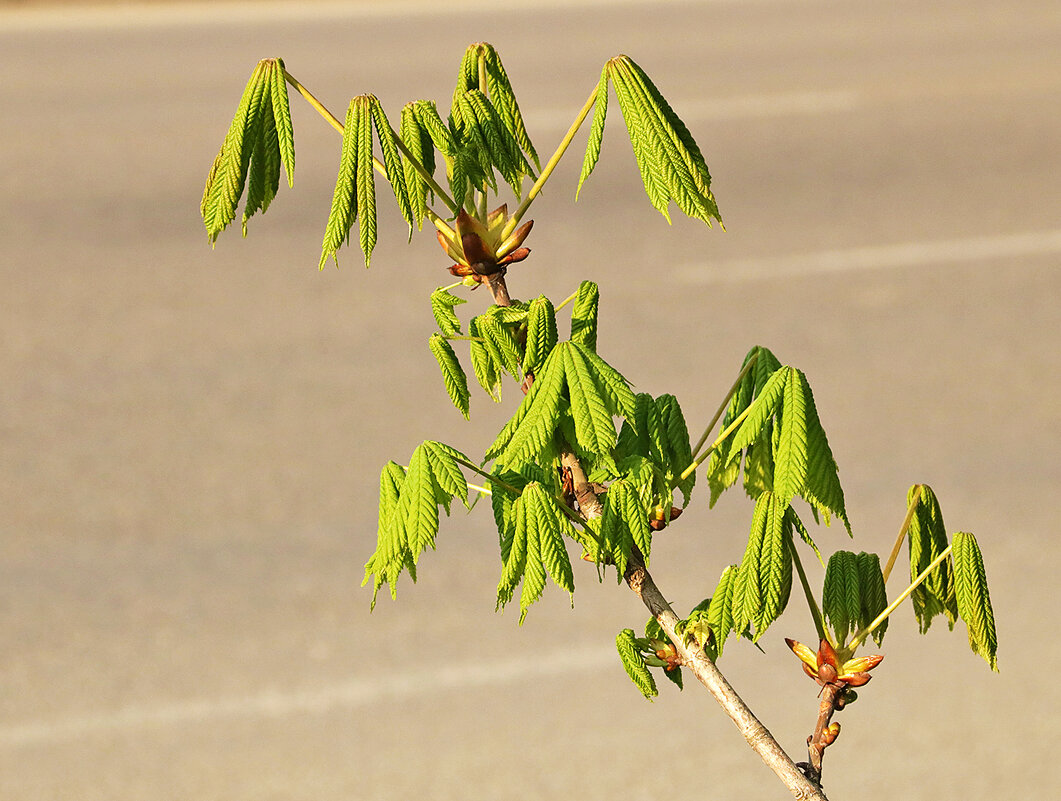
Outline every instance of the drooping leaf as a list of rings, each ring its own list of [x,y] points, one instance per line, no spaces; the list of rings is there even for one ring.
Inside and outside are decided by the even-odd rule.
[[[455,306],[466,303],[466,299],[452,294],[446,288],[438,287],[430,296],[432,312],[441,332],[448,335],[461,333],[461,323],[454,310]]]
[[[483,56],[485,60],[487,88],[491,99],[506,128],[519,145],[522,150],[534,163],[537,169],[541,169],[537,153],[528,134],[511,84],[500,57],[492,46],[484,44],[485,50]]]
[[[911,581],[917,578],[949,545],[939,502],[929,485],[913,485],[908,494],[908,508],[911,503],[917,503],[908,531],[908,544],[910,560]],[[956,604],[953,573],[950,560],[943,560],[914,591],[911,596],[912,605],[922,633],[927,632],[934,617],[944,613],[952,629],[958,613]]]
[[[994,616],[989,593],[983,558],[975,538],[971,533],[959,532],[954,535],[952,553],[957,611],[962,620],[966,623],[970,647],[988,663],[992,670],[997,672],[997,640]]]
[[[616,640],[616,646],[623,666],[628,676],[646,699],[650,699],[658,695],[658,690],[638,645],[632,629],[624,629],[618,636]]]
[[[522,354],[512,326],[503,324],[498,316],[487,312],[477,316],[474,320],[476,335],[482,338],[493,362],[508,372],[519,381],[522,377],[521,366]]]
[[[808,446],[806,476],[803,486],[798,492],[817,512],[821,513],[828,525],[830,514],[842,520],[849,535],[853,534],[846,509],[843,489],[839,481],[838,468],[819,418],[811,389],[804,376],[800,372],[805,397],[807,424],[806,431]]]
[[[453,349],[449,343],[442,335],[435,333],[429,338],[429,346],[439,365],[443,378],[445,388],[455,406],[463,415],[465,419],[469,419],[469,407],[470,395],[467,383],[467,378]]]
[[[607,63],[608,73],[616,92],[645,188],[652,204],[670,221],[668,206],[673,199],[683,212],[710,225],[712,219],[720,220],[718,209],[710,189],[710,176],[701,152],[686,127],[641,68],[626,56],[618,56]]]
[[[422,217],[415,215],[405,177],[405,166],[396,144],[397,136],[391,127],[381,104],[376,100],[371,107],[372,117],[383,158],[384,170],[399,209],[409,228],[409,235],[411,239],[414,223],[419,227]]]
[[[807,473],[808,450],[807,435],[807,414],[805,392],[806,381],[801,372],[789,367],[789,374],[784,386],[778,448],[774,458],[774,493],[784,505],[790,504],[793,498],[804,486]]]
[[[743,422],[731,438],[729,459],[733,460],[742,450],[759,438],[768,422],[782,405],[785,387],[790,375],[789,371],[779,369],[773,373],[750,406],[750,410]]]
[[[786,606],[791,586],[792,560],[789,544],[791,537],[791,525],[787,517],[787,507],[772,492],[764,492],[756,502],[748,544],[734,580],[731,608],[734,630],[743,631],[750,622],[755,626],[754,642],[758,640]]]
[[[604,392],[597,384],[593,370],[578,348],[565,346],[561,351],[565,359],[565,377],[578,445],[587,452],[597,454],[608,454],[616,442],[616,433],[611,413],[606,402]]]
[[[500,433],[486,453],[485,459],[501,457],[507,465],[519,461],[533,461],[536,455],[547,447],[557,426],[563,389],[565,385],[565,361],[562,347],[558,345],[551,352],[537,374],[534,382],[513,417]]]
[[[620,479],[611,484],[604,498],[600,532],[601,546],[601,557],[609,559],[617,568],[617,580],[621,581],[634,548],[639,546],[638,540],[646,541],[650,536],[647,524],[647,510],[641,504],[636,492],[626,480]]]
[[[369,265],[371,253],[374,248],[377,236],[375,190],[372,156],[372,127],[373,107],[377,104],[374,97],[364,96],[354,100],[362,106],[360,112],[357,116],[357,144],[358,154],[356,174],[357,217],[360,245],[365,258],[366,269]]]
[[[348,241],[350,229],[359,212],[359,194],[357,190],[359,170],[359,162],[364,156],[360,149],[361,118],[365,116],[364,104],[357,97],[349,104],[345,122],[339,168],[329,217],[322,246],[321,269],[330,256],[337,262],[336,253]],[[371,172],[371,163],[368,168]]]
[[[473,338],[470,344],[470,355],[473,367],[473,371],[479,383],[495,402],[501,402],[501,366],[495,359],[493,353],[478,328],[479,321],[477,316],[469,322],[469,335]]]
[[[278,147],[286,172],[289,187],[293,187],[293,177],[295,161],[293,127],[291,119],[285,67],[282,59],[277,58],[272,72],[271,102],[274,119],[274,123],[278,136]]]
[[[408,151],[425,170],[429,174],[433,174],[435,166],[433,144],[429,135],[420,123],[413,102],[403,106],[400,121],[399,136]],[[431,191],[426,181],[408,158],[403,158],[403,172],[413,216],[416,221],[418,229],[422,229],[423,220],[426,215]]]
[[[589,135],[582,169],[576,191],[576,203],[583,184],[595,167],[599,158],[608,105],[608,91],[609,67],[607,63],[602,70],[596,92],[594,114]]]

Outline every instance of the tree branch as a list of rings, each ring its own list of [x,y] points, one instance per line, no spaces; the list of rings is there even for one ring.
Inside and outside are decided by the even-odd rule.
[[[656,585],[639,557],[633,555],[626,572],[625,578],[632,591],[639,597],[667,634],[682,658],[682,662],[708,690],[733,722],[743,737],[769,768],[779,777],[795,798],[805,801],[828,801],[822,789],[803,774],[765,726],[759,721],[714,664],[702,650],[688,646],[674,630],[679,619]]]

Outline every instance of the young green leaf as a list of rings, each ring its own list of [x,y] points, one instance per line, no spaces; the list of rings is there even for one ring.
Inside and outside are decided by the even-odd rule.
[[[365,257],[366,269],[369,265],[370,257],[375,245],[377,236],[375,190],[372,156],[372,120],[374,108],[377,103],[373,96],[363,96],[353,101],[361,106],[360,112],[357,116],[357,169],[355,174],[359,238],[361,249]]]
[[[591,350],[596,351],[597,333],[597,323],[599,300],[599,290],[596,283],[589,281],[583,281],[580,285],[572,308],[571,323],[571,340],[585,346]]]
[[[554,305],[542,294],[529,304],[526,321],[526,341],[522,366],[524,373],[533,373],[543,363],[558,341]]]
[[[289,187],[293,187],[293,177],[295,161],[293,127],[291,119],[285,67],[282,59],[276,57],[274,66],[271,72],[272,79],[271,90],[271,103],[275,127],[278,135],[278,147],[286,172]]]
[[[994,616],[988,589],[986,573],[981,552],[974,536],[966,532],[959,532],[954,535],[952,553],[957,613],[966,624],[971,649],[986,660],[992,670],[997,671],[997,642]]]
[[[862,616],[863,607],[859,563],[855,554],[847,551],[837,551],[831,556],[826,569],[822,599],[823,615],[832,628],[838,644],[842,644],[846,642],[849,633],[856,629]]]
[[[512,86],[499,56],[492,46],[483,44],[483,56],[485,60],[487,89],[491,100],[506,128],[526,155],[530,157],[539,171],[541,168],[538,156],[527,132]]]
[[[856,557],[858,567],[861,601],[861,610],[857,623],[859,630],[871,624],[887,607],[888,603],[879,557],[872,553],[860,552]],[[874,632],[872,636],[877,645],[881,645],[888,626],[888,619],[886,618]]]
[[[577,347],[564,347],[561,351],[565,360],[565,377],[577,442],[582,449],[592,454],[609,454],[616,442],[616,433],[611,413],[603,392],[595,380],[595,372]]]
[[[501,402],[501,374],[500,366],[494,357],[493,352],[488,346],[478,327],[479,323],[478,317],[471,319],[469,326],[469,335],[473,338],[470,344],[470,355],[474,373],[479,383],[495,402]]]
[[[215,242],[218,236],[234,219],[237,206],[245,188],[253,154],[256,148],[262,148],[260,121],[264,105],[268,104],[267,112],[271,112],[272,73],[276,66],[274,58],[258,62],[246,86],[227,134],[208,175],[200,208],[211,243]],[[257,204],[261,208],[261,188]],[[256,183],[262,182],[260,172]],[[263,151],[259,156],[265,158]]]
[[[773,373],[750,406],[750,410],[744,421],[732,436],[728,459],[733,460],[746,447],[758,439],[769,421],[783,404],[785,386],[791,374],[789,370],[779,369]]]
[[[365,158],[359,147],[360,140],[361,118],[367,116],[359,97],[349,103],[345,122],[339,169],[322,247],[322,255],[319,266],[322,270],[329,256],[337,261],[336,255],[341,246],[348,241],[350,229],[358,214],[359,195],[357,191],[358,176],[364,165],[358,163]],[[371,173],[372,166],[370,162],[366,167]]]
[[[432,312],[441,332],[448,335],[461,334],[461,326],[460,321],[453,308],[468,301],[464,298],[454,295],[445,288],[439,287],[430,296]]]
[[[789,544],[791,537],[791,525],[787,515],[788,507],[773,493],[765,492],[757,499],[748,545],[736,575],[731,604],[734,630],[743,631],[750,622],[755,624],[755,633],[753,641],[757,641],[784,609],[787,603],[791,586],[792,560]]]
[[[646,664],[643,656],[637,644],[633,630],[625,628],[618,636],[616,640],[616,647],[625,671],[635,685],[647,700],[658,695],[658,691],[653,677]]]
[[[485,459],[501,458],[506,464],[532,460],[547,447],[558,424],[563,390],[565,386],[565,361],[562,347],[559,345],[553,349],[537,374],[534,382],[513,417],[500,433],[486,453]]]
[[[725,641],[734,629],[733,607],[733,595],[736,584],[735,579],[739,571],[738,565],[730,565],[724,569],[714,592],[711,597],[708,609],[708,623],[712,631],[717,657],[722,655]]]
[[[910,560],[911,580],[916,579],[948,546],[948,540],[939,503],[932,489],[926,485],[913,485],[908,494],[908,506],[914,501],[915,491],[920,487],[919,500],[908,530],[908,543]],[[950,560],[944,560],[929,575],[924,582],[915,589],[911,596],[912,605],[922,633],[927,632],[934,617],[944,613],[952,629],[958,613],[955,596],[954,581]]]
[[[583,184],[592,172],[599,158],[608,105],[608,93],[609,65],[606,64],[603,69],[597,86],[593,120],[592,122],[582,169],[576,191],[576,203]]]
[[[463,415],[465,419],[469,419],[469,408],[470,394],[468,388],[466,375],[450,344],[442,335],[435,333],[429,338],[429,346],[439,365],[443,378],[445,388],[455,406]]]
[[[396,143],[397,136],[391,127],[380,102],[374,98],[371,108],[372,117],[381,149],[385,173],[400,211],[409,228],[409,236],[411,240],[414,221],[414,213],[405,178],[405,168]],[[422,217],[417,216],[415,224],[419,225]],[[366,251],[366,267],[368,255]]]
[[[521,369],[522,353],[511,327],[502,324],[497,316],[487,312],[478,316],[472,321],[477,335],[482,338],[493,362],[503,368],[519,381],[522,377]]]
[[[779,446],[774,457],[774,492],[785,506],[789,505],[796,493],[804,487],[807,472],[808,450],[807,435],[806,380],[801,372],[789,366],[789,374],[784,386],[780,419]]]
[[[433,175],[435,167],[433,143],[429,135],[420,123],[413,102],[404,106],[402,110],[399,129],[399,136],[408,151],[429,174]],[[405,181],[414,218],[417,223],[418,229],[422,229],[423,220],[426,215],[431,191],[427,183],[409,159],[403,157],[403,168]]]

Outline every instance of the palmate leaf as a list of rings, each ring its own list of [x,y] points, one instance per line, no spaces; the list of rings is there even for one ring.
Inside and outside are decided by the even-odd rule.
[[[571,340],[555,345],[536,375],[535,381],[513,417],[503,429],[487,452],[486,459],[497,458],[507,465],[535,461],[552,442],[554,433],[561,424],[562,402],[566,394],[578,408],[571,409],[577,444],[590,455],[610,457],[615,441],[615,430],[610,417],[633,415],[634,397],[625,378],[593,352]]]
[[[997,641],[994,616],[989,594],[983,558],[975,538],[971,533],[959,532],[954,535],[952,553],[957,611],[962,620],[966,623],[970,647],[976,653],[985,659],[993,671],[998,671],[997,660]]]
[[[289,185],[293,185],[294,155],[293,130],[290,115],[283,62],[278,58],[260,60],[247,84],[225,139],[208,175],[200,208],[210,241],[215,242],[217,237],[234,219],[238,203],[246,187],[247,197],[243,218],[243,232],[246,236],[246,222],[255,212],[266,210],[277,191],[281,164],[285,167]]]
[[[648,563],[651,546],[651,530],[648,525],[647,509],[635,487],[624,478],[612,482],[605,494],[600,529],[601,547],[599,557],[613,561],[617,570],[617,580],[621,581],[634,548],[638,549]]]
[[[497,609],[501,609],[510,601],[518,584],[522,581],[520,623],[522,623],[529,607],[540,598],[545,585],[546,574],[551,575],[556,584],[570,593],[574,591],[573,573],[564,542],[564,535],[572,536],[570,524],[557,507],[554,499],[537,481],[526,484],[511,510],[513,536],[507,552],[503,554],[503,567],[498,589]]]
[[[654,207],[670,222],[668,207],[672,199],[685,214],[710,224],[712,219],[721,222],[718,209],[710,189],[710,175],[700,149],[685,126],[644,71],[627,56],[617,56],[606,64],[597,87],[594,116],[578,189],[592,171],[599,155],[607,106],[608,80],[614,86],[646,192]]]
[[[381,478],[379,525],[376,550],[366,565],[365,584],[374,576],[373,607],[378,590],[385,582],[390,584],[393,598],[396,594],[396,581],[403,569],[407,569],[415,581],[415,567],[421,553],[429,546],[433,548],[439,525],[438,509],[440,505],[449,513],[451,499],[458,498],[467,506],[467,483],[458,465],[458,460],[469,461],[465,455],[445,444],[426,440],[414,450],[406,470],[392,462],[385,466]]]
[[[358,221],[359,241],[368,268],[377,237],[377,220],[372,133],[374,126],[383,157],[382,169],[392,189],[397,205],[411,232],[414,221],[413,210],[405,180],[404,167],[395,142],[396,137],[377,98],[371,94],[352,98],[347,111],[339,166],[331,209],[322,246],[321,269],[330,257],[338,266],[337,252],[347,241],[354,221]]]
[[[908,504],[917,503],[908,532],[911,580],[916,579],[949,545],[939,502],[929,485],[913,485],[908,492]],[[958,614],[955,595],[953,571],[949,560],[943,560],[914,591],[911,596],[913,609],[922,633],[927,632],[934,617],[943,613],[952,629]]]
[[[653,677],[647,665],[639,647],[632,629],[624,629],[618,636],[616,640],[616,647],[625,671],[631,680],[647,700],[658,695],[658,690]]]
[[[470,397],[466,375],[451,345],[442,335],[435,333],[429,338],[429,346],[439,365],[443,378],[445,388],[455,406],[463,415],[465,419],[469,419],[469,405]]]

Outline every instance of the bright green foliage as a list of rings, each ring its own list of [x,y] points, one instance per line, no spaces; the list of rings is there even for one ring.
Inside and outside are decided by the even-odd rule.
[[[648,525],[648,511],[635,486],[625,479],[618,479],[610,485],[604,498],[600,532],[601,550],[600,557],[613,563],[617,570],[617,580],[621,581],[634,548],[640,552],[647,565],[651,548],[651,531]]]
[[[736,579],[739,573],[739,565],[729,565],[723,570],[714,593],[709,600],[708,613],[708,624],[712,632],[716,659],[722,655],[725,643],[730,633],[734,630],[733,601],[734,590],[737,584]]]
[[[501,375],[499,367],[478,327],[480,318],[476,317],[469,322],[469,334],[473,338],[470,347],[470,355],[473,367],[473,371],[479,383],[495,402],[501,402]]]
[[[710,175],[700,149],[685,126],[644,71],[627,56],[621,55],[610,60],[605,67],[598,85],[594,117],[578,189],[594,168],[599,154],[607,106],[608,79],[614,86],[647,194],[654,207],[670,222],[668,205],[672,199],[684,213],[711,225],[711,219],[722,221],[710,187]]]
[[[855,554],[847,551],[837,551],[831,556],[826,569],[822,596],[823,616],[831,626],[838,644],[846,643],[848,635],[859,627],[862,610],[861,580],[858,560]]]
[[[784,609],[789,599],[792,575],[792,559],[790,547],[792,527],[787,506],[779,497],[769,492],[764,492],[756,502],[748,544],[736,575],[731,601],[731,610],[734,631],[742,631],[751,623],[755,628],[754,640],[758,640]]]
[[[481,338],[488,357],[494,366],[494,372],[498,374],[503,370],[509,373],[517,380],[522,378],[521,364],[522,354],[516,334],[520,322],[526,315],[525,311],[518,312],[518,316],[509,323],[505,316],[513,310],[495,306],[470,321],[476,335]]]
[[[461,334],[461,329],[460,321],[455,312],[454,307],[467,302],[464,298],[454,295],[444,288],[439,287],[429,296],[433,315],[441,332],[446,335]]]
[[[551,575],[555,583],[570,593],[574,591],[573,571],[563,538],[565,534],[573,536],[570,524],[558,507],[554,496],[536,482],[527,483],[510,511],[511,531],[507,548],[503,548],[503,568],[498,590],[497,608],[503,608],[511,599],[516,587],[522,579],[523,584],[520,601],[522,623],[530,605],[540,598],[545,585],[546,572]]]
[[[420,123],[417,116],[414,104],[410,103],[402,108],[399,130],[399,137],[409,152],[427,174],[433,175],[435,167],[433,143],[430,136]],[[426,215],[429,201],[432,197],[431,190],[424,178],[409,159],[403,157],[403,171],[413,217],[416,221],[418,229],[422,229],[423,220]]]
[[[967,626],[970,648],[986,660],[993,671],[997,671],[997,642],[994,617],[987,584],[986,573],[981,552],[974,536],[970,533],[959,532],[954,535],[952,553],[957,611]]]
[[[577,446],[587,453],[609,456],[616,437],[612,416],[632,416],[634,408],[634,397],[625,378],[593,352],[573,341],[565,341],[555,346],[536,375],[534,383],[514,416],[504,428],[486,454],[487,459],[497,459],[507,465],[535,461],[551,444],[564,405],[568,404],[571,410]]]
[[[294,155],[293,134],[283,61],[278,58],[260,60],[247,84],[228,132],[208,176],[201,204],[201,212],[211,243],[234,218],[239,201],[246,186],[247,196],[243,217],[243,235],[247,234],[247,220],[258,211],[265,212],[277,192],[282,162],[285,169],[289,185],[293,185]]]
[[[822,602],[823,615],[831,627],[838,645],[846,644],[850,633],[868,627],[887,606],[887,599],[879,559],[876,554],[861,552],[857,554],[846,551],[838,551],[830,558],[825,575]],[[873,633],[873,637],[878,646],[882,642],[887,626],[886,619]]]
[[[429,338],[429,346],[438,363],[442,373],[445,388],[457,409],[464,415],[465,419],[469,419],[469,408],[470,394],[468,389],[467,378],[454,351],[449,343],[441,334],[435,333]]]
[[[917,503],[908,533],[911,581],[917,578],[948,546],[948,540],[939,503],[932,489],[926,485],[913,485],[908,492],[908,504]],[[943,560],[914,591],[911,597],[913,609],[922,633],[927,632],[934,617],[940,614],[945,615],[952,630],[958,614],[955,592],[953,571],[949,560]]]
[[[886,609],[888,602],[879,557],[873,553],[861,552],[856,556],[858,567],[861,602],[860,614],[857,625],[860,629],[869,625]],[[881,645],[888,626],[888,617],[873,631],[872,636],[877,645]]]
[[[654,468],[652,482],[657,488],[654,502],[664,506],[664,519],[669,522],[673,499],[671,488],[676,486],[683,492],[683,508],[688,505],[695,482],[695,470],[685,480],[680,480],[680,474],[692,461],[688,431],[680,405],[674,396],[666,394],[654,399],[646,393],[636,395],[634,416],[623,424],[616,445],[616,458],[621,461],[633,456],[647,460]]]
[[[785,506],[796,495],[800,495],[818,512],[822,513],[827,523],[833,513],[842,520],[851,533],[835,461],[818,417],[810,387],[803,372],[791,367],[783,367],[774,371],[748,409],[747,416],[733,435],[728,448],[727,463],[734,464],[742,450],[752,447],[760,458],[772,453],[771,463],[766,470],[772,477],[772,491]],[[719,476],[716,468],[716,482]]]
[[[458,460],[468,462],[467,457],[449,446],[433,441],[425,441],[414,450],[406,471],[391,462],[384,468],[381,483],[378,538],[376,551],[366,565],[365,583],[374,575],[373,607],[379,589],[384,582],[390,585],[392,597],[396,597],[396,581],[403,569],[408,569],[415,580],[415,566],[421,553],[429,546],[434,548],[434,540],[439,528],[439,505],[449,513],[451,499],[458,498],[467,505],[467,483],[458,465]]]
[[[624,629],[618,636],[616,640],[616,646],[623,666],[631,680],[647,700],[658,695],[658,690],[632,629]]]
[[[331,209],[322,247],[321,269],[329,258],[337,259],[337,252],[348,239],[353,222],[358,221],[360,243],[367,267],[376,242],[376,207],[372,129],[374,125],[383,157],[384,171],[402,214],[411,228],[413,224],[413,212],[405,182],[404,169],[395,144],[395,135],[377,98],[372,95],[361,95],[350,101],[345,122],[340,162]]]
[[[722,420],[722,429],[727,431],[760,394],[770,378],[781,366],[772,352],[761,346],[756,346],[749,351],[742,364],[742,373],[751,361],[751,366],[743,375],[733,394]],[[773,483],[771,449],[771,437],[772,425],[768,424],[757,443],[747,446],[745,460],[745,487],[749,495],[755,499],[763,491],[771,488]],[[722,441],[717,449],[712,452],[707,469],[707,476],[711,494],[710,507],[714,505],[721,493],[734,484],[740,475],[740,460],[729,458],[733,451],[731,438]]]
[[[582,281],[580,285],[574,301],[571,317],[571,340],[585,346],[591,350],[596,352],[597,334],[597,323],[599,303],[599,290],[597,284],[591,281]]]
[[[534,373],[557,344],[557,329],[554,306],[543,294],[528,304],[526,324],[525,346],[522,367],[524,373]]]

